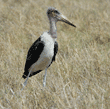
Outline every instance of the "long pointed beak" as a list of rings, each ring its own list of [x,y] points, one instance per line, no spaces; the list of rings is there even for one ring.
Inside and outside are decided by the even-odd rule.
[[[60,21],[62,21],[72,26],[77,27],[63,15],[62,14],[58,17],[60,17]]]

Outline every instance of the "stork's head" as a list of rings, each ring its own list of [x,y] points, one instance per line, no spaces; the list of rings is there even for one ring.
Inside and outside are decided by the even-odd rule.
[[[70,21],[62,14],[56,9],[53,7],[49,7],[47,11],[47,15],[49,19],[52,18],[54,18],[55,21],[61,21],[66,23],[72,26],[77,27]]]

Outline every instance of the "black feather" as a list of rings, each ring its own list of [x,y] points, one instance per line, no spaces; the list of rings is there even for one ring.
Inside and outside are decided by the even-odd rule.
[[[31,66],[32,65],[37,61],[40,56],[40,55],[44,48],[44,42],[40,40],[42,39],[39,37],[32,45],[29,50],[28,53],[25,65],[24,73],[22,77],[25,78],[26,78],[29,73],[29,71],[28,71]],[[34,75],[40,72],[41,70],[34,72],[30,75],[30,77]],[[32,74],[33,74],[33,75],[32,75]]]

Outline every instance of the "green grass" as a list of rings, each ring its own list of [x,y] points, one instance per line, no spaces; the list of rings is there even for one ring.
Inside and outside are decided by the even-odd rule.
[[[100,0],[83,0],[85,1],[77,0],[59,0],[54,1],[52,0],[15,0],[1,0],[0,3],[0,108],[3,109],[66,109],[109,109],[110,105],[110,20],[109,22],[110,16],[109,10],[110,8],[110,4],[109,0],[104,1]],[[43,81],[44,71],[31,78],[29,78],[28,83],[24,90],[20,93],[24,79],[22,79],[22,75],[24,71],[25,62],[27,53],[29,48],[36,39],[45,31],[49,31],[49,26],[48,19],[46,15],[46,11],[49,6],[53,6],[55,7],[72,21],[78,28],[74,28],[66,24],[59,22],[57,24],[58,37],[57,40],[59,44],[59,50],[55,61],[48,70],[47,79],[47,83],[45,89],[43,86]]]

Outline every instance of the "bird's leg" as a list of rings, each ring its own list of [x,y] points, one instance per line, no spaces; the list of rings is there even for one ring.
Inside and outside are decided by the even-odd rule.
[[[27,84],[28,79],[30,75],[32,69],[31,69],[24,83],[23,84],[23,89],[22,87],[21,92]]]
[[[23,85],[23,88],[20,90],[22,91],[26,85],[29,77],[33,68],[36,66],[34,65],[29,72],[29,73]]]
[[[45,87],[46,83],[46,79],[47,71],[47,67],[45,70],[45,73],[43,81],[43,87]]]

